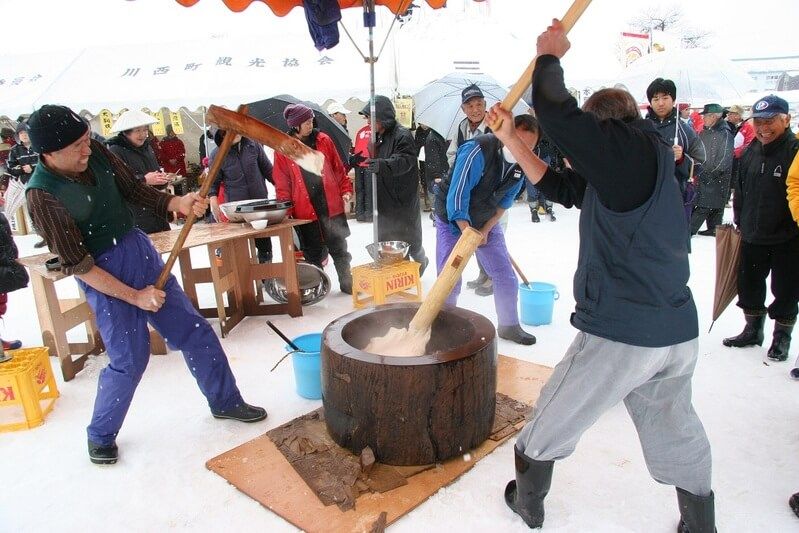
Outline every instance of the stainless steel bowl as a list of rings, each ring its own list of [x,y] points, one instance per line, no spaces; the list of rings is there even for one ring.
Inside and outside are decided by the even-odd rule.
[[[297,273],[300,296],[302,305],[311,305],[320,301],[325,298],[331,289],[331,280],[323,270],[316,266],[305,262],[297,262]],[[273,278],[265,281],[264,287],[268,295],[277,302],[282,303],[288,303],[288,294],[285,285],[284,280],[280,278]]]
[[[275,208],[245,212],[238,212],[237,207],[261,201],[269,201],[266,199],[252,199],[250,200],[237,201],[220,204],[220,210],[223,212],[230,222],[250,222],[254,220],[267,220],[270,225],[282,222],[285,218],[288,210],[291,206]],[[287,205],[284,202],[279,205]]]
[[[366,249],[375,262],[380,265],[388,265],[397,263],[406,258],[409,250],[409,243],[402,241],[382,241],[367,245]]]
[[[221,210],[230,222],[244,222],[248,221],[244,218],[245,213],[240,213],[236,213],[236,207],[239,205],[246,204],[252,202],[252,200],[241,200],[243,201],[238,201],[223,203],[219,205],[220,210]],[[246,213],[247,215],[262,214],[260,213]]]

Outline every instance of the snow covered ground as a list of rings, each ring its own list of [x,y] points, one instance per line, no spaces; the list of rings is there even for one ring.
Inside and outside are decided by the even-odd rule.
[[[283,342],[266,327],[266,317],[247,318],[222,342],[246,400],[266,407],[270,417],[263,423],[248,425],[212,418],[179,353],[152,357],[119,437],[120,463],[110,467],[93,466],[87,458],[85,428],[90,417],[98,373],[108,360],[103,356],[92,359],[73,381],[65,383],[57,375],[61,395],[44,425],[29,431],[0,434],[0,531],[293,531],[293,527],[204,468],[205,461],[319,406],[321,402],[302,399],[295,393],[291,364],[287,361],[271,374],[268,370],[283,353]],[[713,449],[718,528],[722,531],[797,531],[799,522],[787,505],[789,495],[799,490],[799,385],[787,376],[799,342],[795,342],[790,363],[764,365],[765,348],[731,349],[722,347],[721,338],[738,333],[743,323],[741,313],[732,305],[708,334],[714,281],[714,239],[698,236],[693,242],[691,286],[698,305],[700,321],[700,358],[694,382],[695,406],[705,424]],[[556,466],[544,531],[639,532],[673,532],[679,519],[674,489],[654,483],[647,473],[634,428],[622,405],[616,406],[585,434],[574,455]],[[500,353],[551,366],[561,358],[575,333],[568,320],[572,309],[571,280],[577,258],[577,211],[556,208],[557,222],[530,223],[526,205],[517,204],[511,211],[508,239],[513,255],[530,279],[555,283],[561,294],[552,325],[532,328],[539,342],[530,348],[499,340]],[[392,526],[391,531],[414,532],[454,528],[463,531],[525,531],[527,526],[503,504],[502,491],[513,474],[512,440],[478,463],[475,468]],[[303,318],[272,317],[289,336],[322,330],[329,321],[352,310],[350,297],[336,291],[319,304],[305,308]],[[27,347],[42,343],[30,288],[10,294],[9,311],[0,327],[3,338],[21,338]],[[364,247],[372,237],[371,225],[353,222],[350,242],[354,266],[369,261]],[[463,294],[459,304],[496,319],[491,298]],[[424,218],[425,248],[434,255],[435,240],[431,222]],[[32,255],[35,235],[16,238],[22,254]],[[432,267],[423,276],[426,290],[436,278]],[[76,291],[73,280],[64,280],[58,291]],[[464,278],[475,278],[476,265],[469,264]],[[769,320],[765,334],[769,340],[773,323]],[[203,261],[204,251],[197,250],[196,262]]]

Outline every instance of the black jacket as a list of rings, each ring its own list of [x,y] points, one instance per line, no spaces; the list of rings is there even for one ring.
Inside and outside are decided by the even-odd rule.
[[[662,120],[650,108],[647,118],[652,121],[657,131],[668,145],[672,146],[676,135],[679,144],[683,149],[683,158],[676,166],[675,175],[682,184],[690,177],[692,163],[694,175],[699,175],[702,165],[705,161],[706,157],[705,147],[691,126],[685,123],[677,118],[677,108],[673,109],[669,116]]]
[[[140,147],[134,147],[123,134],[120,133],[108,141],[108,149],[128,165],[139,180],[145,183],[145,174],[160,170],[160,166],[150,143],[146,142]],[[159,217],[152,209],[128,203],[129,208],[134,216],[136,226],[146,233],[152,233],[169,230],[170,226],[166,219]]]
[[[4,214],[0,213],[0,293],[7,293],[27,286],[29,278],[25,268],[15,260],[18,258],[18,251],[13,239],[10,226]]]
[[[799,227],[793,219],[788,206],[786,180],[788,170],[799,148],[799,142],[788,127],[780,138],[766,145],[755,139],[743,153],[740,159],[735,180],[734,211],[734,220],[741,230],[743,240],[748,243],[764,245],[779,244],[799,236]]]
[[[243,136],[240,141],[231,147],[222,165],[215,181],[210,188],[209,194],[213,196],[217,195],[220,184],[225,183],[225,202],[234,201],[269,198],[265,180],[273,183],[272,166],[266,155],[262,145]],[[209,166],[217,156],[218,148],[214,148],[211,154]]]
[[[726,120],[720,119],[711,129],[704,128],[699,137],[704,145],[706,154],[706,159],[698,178],[699,182],[699,192],[696,202],[697,206],[720,209],[724,207],[728,199],[732,174],[734,136],[729,125]]]
[[[383,133],[377,135],[377,141],[375,158],[378,162],[379,168],[377,175],[377,204],[379,216],[378,232],[380,240],[402,240],[412,244],[421,244],[422,240],[418,190],[419,183],[417,153],[411,132],[396,122],[394,106],[387,97],[378,94],[375,98],[375,119],[383,125]],[[368,105],[363,111],[369,113]]]
[[[424,170],[426,183],[430,184],[435,179],[443,178],[448,174],[449,166],[447,159],[447,144],[443,137],[434,130],[429,129],[424,141],[425,155],[425,161]]]
[[[31,176],[33,171],[38,163],[38,153],[27,147],[20,142],[11,148],[7,162],[8,171],[13,176],[20,179],[23,183],[27,183]],[[25,173],[22,167],[28,164],[32,169],[30,173]]]

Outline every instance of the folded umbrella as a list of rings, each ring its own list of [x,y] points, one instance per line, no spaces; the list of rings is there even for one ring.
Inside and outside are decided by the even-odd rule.
[[[740,232],[731,224],[724,224],[716,227],[716,277],[713,312],[711,327],[737,294],[737,286],[738,270],[740,258],[741,238]]]
[[[14,178],[10,179],[4,195],[5,202],[4,206],[4,210],[7,217],[13,217],[18,208],[22,206],[25,200],[25,186],[19,179]]]

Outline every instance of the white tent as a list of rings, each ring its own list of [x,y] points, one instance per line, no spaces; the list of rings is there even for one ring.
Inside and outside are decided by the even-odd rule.
[[[369,93],[368,70],[357,53],[344,43],[335,49],[318,52],[304,40],[299,46],[294,39],[277,35],[270,39],[236,38],[157,44],[95,47],[86,49],[58,79],[35,100],[37,106],[47,103],[58,103],[95,114],[104,108],[115,112],[122,108],[176,109],[183,107],[194,109],[211,104],[222,105],[233,108],[240,104],[263,99],[277,94],[288,93],[300,99],[322,102],[330,98],[343,101],[351,97],[367,98]],[[384,68],[378,70],[377,91],[392,95],[391,77]]]
[[[34,112],[34,103],[39,96],[46,91],[58,77],[72,62],[81,52],[77,51],[64,51],[22,55],[0,55],[0,116],[6,116],[13,119],[22,114],[28,114]]]

